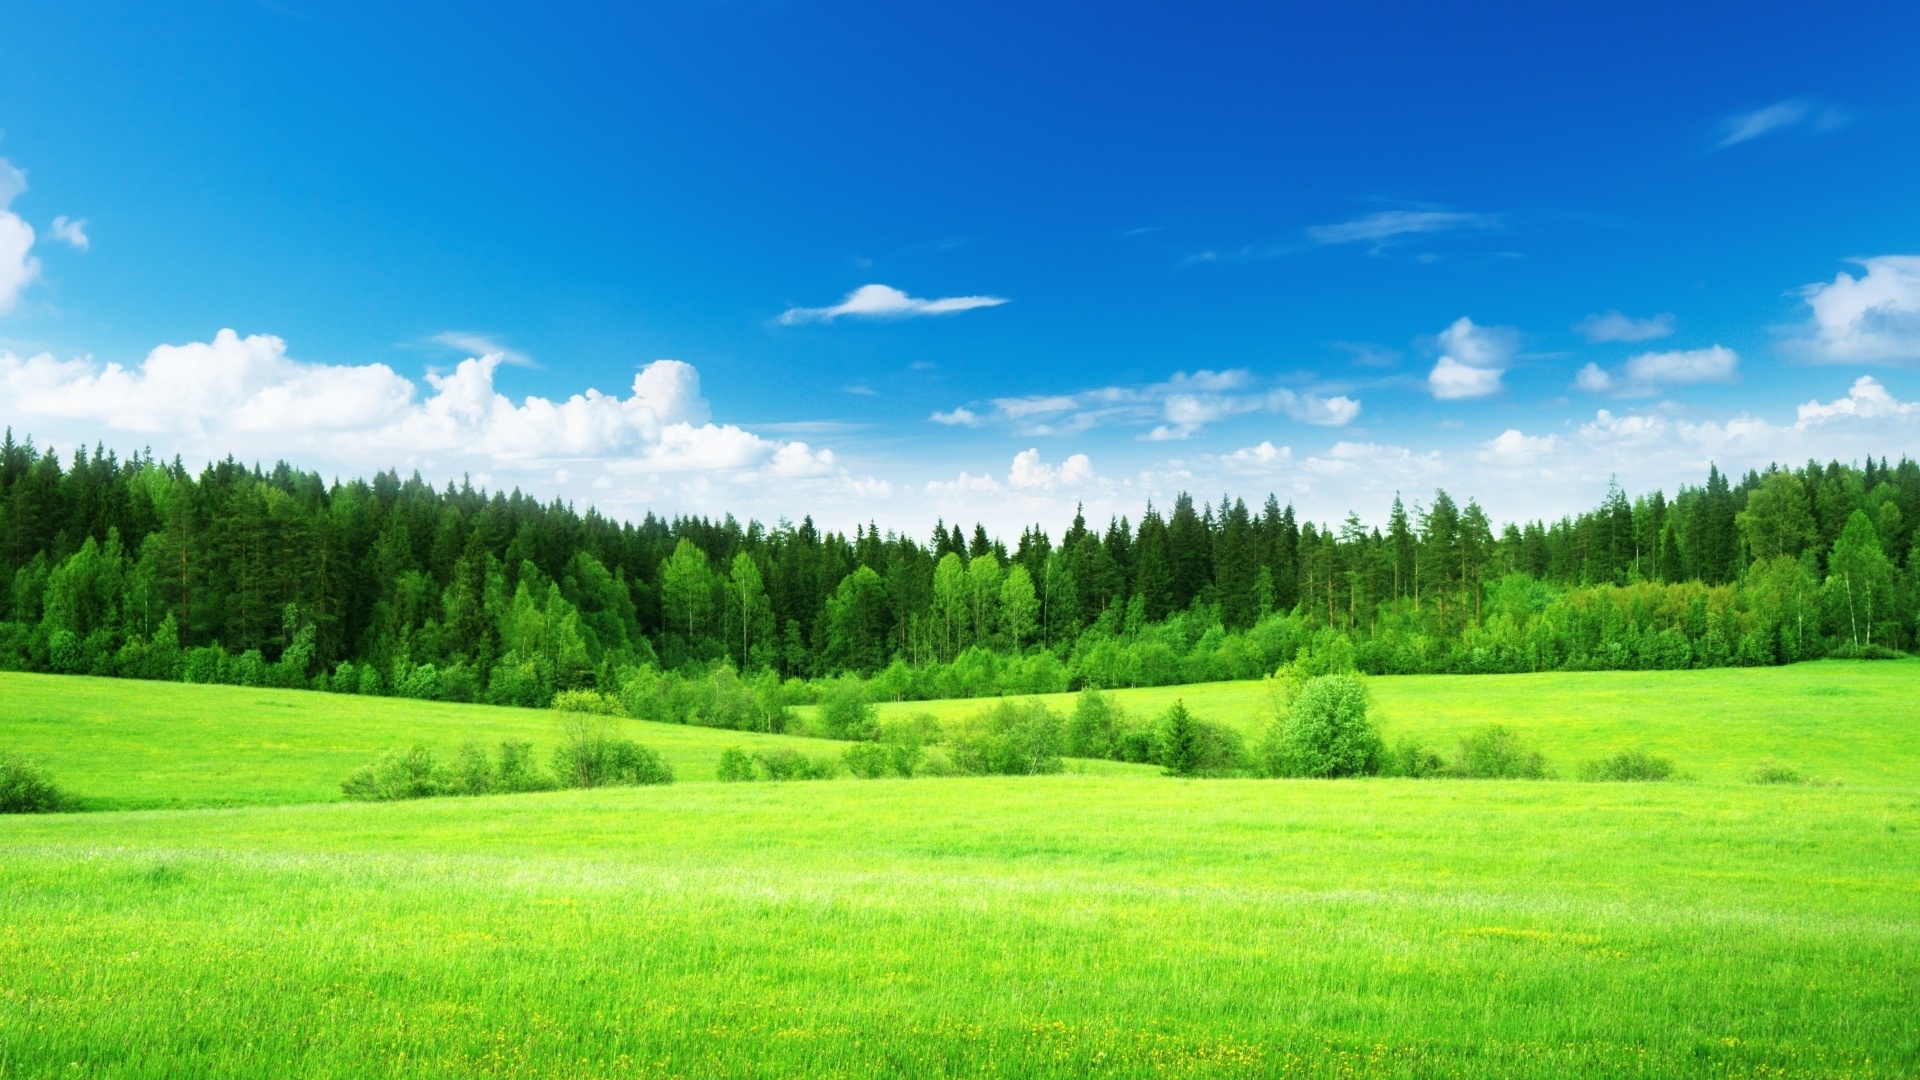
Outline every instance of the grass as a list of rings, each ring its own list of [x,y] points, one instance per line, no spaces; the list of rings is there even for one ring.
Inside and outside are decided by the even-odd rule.
[[[1382,677],[1369,680],[1377,720],[1388,743],[1410,735],[1446,753],[1467,730],[1495,721],[1514,729],[1568,777],[1581,762],[1635,747],[1672,758],[1682,770],[1705,781],[1745,781],[1757,763],[1768,756],[1810,775],[1853,783],[1906,785],[1920,775],[1920,661],[1822,661],[1776,668],[1733,668],[1692,671],[1547,673],[1514,675]],[[1232,725],[1256,741],[1272,720],[1266,692],[1257,681],[1114,691],[1119,700],[1141,717],[1154,717],[1180,698],[1200,718]],[[946,721],[969,715],[989,704],[979,700],[884,703],[883,717],[929,712]],[[1041,697],[1063,713],[1072,711],[1074,694]]]
[[[338,778],[382,746],[553,735],[545,714],[250,690],[0,675],[0,742],[42,759],[84,796],[134,803],[214,801],[224,789],[266,805],[0,818],[0,1076],[1275,1076],[1916,1076],[1920,1057],[1920,765],[1906,746],[1920,719],[1919,664],[1833,664],[1761,671],[1374,680],[1389,728],[1447,736],[1490,719],[1523,729],[1570,775],[1577,760],[1637,744],[1700,776],[1686,784],[1451,781],[1171,781],[1146,768],[1101,775],[623,789],[369,805],[336,802]],[[691,780],[747,735],[654,726],[639,729]],[[1180,695],[1200,714],[1245,725],[1257,687],[1222,685],[1126,693],[1141,712]],[[1751,784],[1746,774],[1768,754],[1844,787]]]

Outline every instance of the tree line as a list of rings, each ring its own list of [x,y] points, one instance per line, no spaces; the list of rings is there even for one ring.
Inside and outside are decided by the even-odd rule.
[[[719,666],[790,682],[851,673],[869,678],[877,697],[924,697],[1252,677],[1303,654],[1340,653],[1353,668],[1371,673],[1766,664],[1912,648],[1916,634],[1920,466],[1909,459],[1771,467],[1734,480],[1711,466],[1703,484],[1630,498],[1616,486],[1588,513],[1496,526],[1479,505],[1439,491],[1410,505],[1396,498],[1385,523],[1301,521],[1272,495],[1256,507],[1228,495],[1202,505],[1189,496],[1093,527],[1079,514],[1057,538],[1035,524],[1009,545],[980,526],[937,523],[927,541],[867,525],[849,536],[800,523],[683,517],[614,521],[591,509],[390,473],[335,483],[281,462],[268,471],[227,459],[193,473],[180,462],[81,448],[67,461],[7,431],[0,459],[0,668],[321,688],[542,705],[560,690],[621,687],[624,672],[700,673]]]

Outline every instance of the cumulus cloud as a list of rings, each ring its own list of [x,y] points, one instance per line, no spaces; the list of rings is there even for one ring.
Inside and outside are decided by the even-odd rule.
[[[1507,466],[1524,466],[1533,464],[1554,451],[1558,444],[1557,436],[1529,436],[1516,429],[1509,428],[1500,435],[1484,444],[1478,455],[1480,461]]]
[[[1057,466],[1042,460],[1038,448],[1030,448],[1016,454],[1004,481],[990,474],[975,475],[962,471],[953,480],[928,482],[924,490],[937,500],[950,504],[967,496],[994,495],[1015,499],[1018,505],[1025,508],[1049,504],[1048,496],[1080,489],[1096,480],[1087,454],[1077,453],[1069,456]],[[971,505],[969,509],[978,515],[979,506]]]
[[[1920,363],[1920,255],[1891,255],[1853,260],[1866,271],[1858,278],[1842,270],[1832,282],[1810,284],[1796,291],[1808,306],[1810,316],[1792,345],[1800,353],[1813,360],[1827,362],[1878,362],[1902,364]]]
[[[1622,342],[1637,342],[1667,337],[1674,332],[1675,320],[1673,315],[1665,312],[1646,319],[1633,318],[1614,309],[1601,314],[1589,315],[1574,325],[1573,329],[1591,343]]]
[[[1500,221],[1495,215],[1431,210],[1392,210],[1378,212],[1345,222],[1308,227],[1307,236],[1316,243],[1326,245],[1361,243],[1372,245],[1377,250],[1405,237],[1468,230],[1484,230],[1498,227]]]
[[[1481,398],[1493,395],[1502,389],[1502,378],[1518,346],[1518,332],[1510,328],[1480,326],[1463,316],[1437,335],[1434,343],[1440,355],[1428,378],[1430,392],[1439,400],[1457,400]]]
[[[1232,417],[1263,413],[1282,415],[1301,423],[1333,427],[1347,425],[1361,413],[1361,403],[1351,396],[1277,387],[1261,390],[1252,374],[1243,369],[1178,372],[1160,383],[1102,387],[1068,394],[1033,395],[993,399],[991,411],[984,416],[964,408],[932,415],[936,422],[974,426],[991,422],[1009,426],[1024,435],[1052,435],[1074,433],[1109,425],[1148,427],[1141,438],[1150,441],[1178,441],[1193,437],[1210,424]]]
[[[32,254],[36,233],[21,217],[10,209],[12,201],[26,189],[26,175],[4,158],[0,158],[0,315],[13,311],[21,292],[39,275],[40,263]]]
[[[1820,106],[1806,99],[1795,98],[1781,101],[1765,107],[1725,118],[1720,125],[1720,136],[1711,149],[1718,151],[1777,132],[1801,128],[1819,131],[1832,130],[1846,125],[1847,117],[1843,111],[1833,106]]]
[[[426,390],[383,364],[345,365],[297,361],[278,337],[221,331],[211,341],[157,347],[135,366],[0,352],[0,418],[19,431],[89,443],[117,432],[135,435],[156,449],[205,457],[235,454],[359,472],[397,466],[442,475],[473,471],[514,481],[553,477],[558,484],[618,477],[629,499],[665,494],[673,481],[742,483],[807,481],[815,492],[876,490],[841,469],[832,452],[802,442],[767,439],[732,424],[714,424],[695,367],[678,360],[656,360],[635,373],[627,397],[589,389],[560,401],[533,395],[514,403],[496,389],[493,378],[504,359],[498,352],[464,359],[449,373],[426,375]]]
[[[62,215],[56,217],[50,227],[48,234],[50,238],[62,241],[79,250],[84,251],[90,249],[90,240],[85,231],[88,222],[84,218],[72,219]]]
[[[931,300],[913,297],[898,289],[879,284],[867,284],[849,293],[839,304],[818,308],[794,307],[784,312],[777,320],[784,325],[812,322],[827,322],[843,317],[886,319],[952,314],[975,309],[1002,305],[1008,302],[1005,298],[986,295],[957,296]]]
[[[1802,430],[1833,421],[1849,419],[1888,419],[1901,420],[1920,417],[1920,403],[1898,401],[1876,379],[1863,375],[1855,381],[1846,397],[1825,404],[1815,400],[1798,407],[1796,426]]]
[[[1715,345],[1704,349],[1649,352],[1633,356],[1617,371],[1610,371],[1590,362],[1577,373],[1575,383],[1578,388],[1593,393],[1604,393],[1622,397],[1646,397],[1672,386],[1730,382],[1737,376],[1738,357],[1734,350]]]

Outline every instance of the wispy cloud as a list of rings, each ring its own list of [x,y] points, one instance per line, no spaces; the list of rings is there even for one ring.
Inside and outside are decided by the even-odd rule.
[[[1369,244],[1377,251],[1406,237],[1472,230],[1496,229],[1500,223],[1497,215],[1437,210],[1389,210],[1378,212],[1345,222],[1308,227],[1307,236],[1316,243],[1326,245],[1361,243]]]
[[[1008,426],[1024,435],[1044,436],[1075,433],[1103,426],[1128,426],[1149,428],[1140,437],[1151,442],[1189,439],[1214,422],[1237,416],[1261,413],[1283,415],[1301,423],[1331,427],[1347,425],[1361,413],[1361,401],[1345,394],[1295,390],[1281,385],[1261,388],[1248,370],[1178,372],[1161,383],[1107,386],[1072,393],[996,398],[985,415],[964,407],[932,416],[936,423],[975,426],[992,423]]]
[[[85,218],[73,219],[63,216],[56,216],[49,229],[49,238],[62,241],[81,251],[90,249],[90,240],[85,231],[88,222]]]
[[[1774,133],[1799,128],[1820,131],[1833,130],[1846,125],[1848,118],[1845,112],[1834,106],[1822,105],[1804,98],[1791,98],[1755,110],[1726,117],[1720,124],[1720,135],[1710,149],[1718,151]]]
[[[1630,317],[1616,310],[1609,310],[1602,314],[1589,315],[1574,325],[1573,329],[1591,343],[1622,342],[1638,342],[1666,337],[1674,333],[1675,319],[1671,313],[1663,313],[1644,319]]]
[[[526,367],[537,367],[533,360],[524,353],[504,345],[487,335],[461,331],[446,331],[435,335],[430,339],[433,343],[464,352],[476,357],[496,357],[511,365]]]
[[[952,314],[982,308],[1001,306],[1009,301],[1004,298],[986,295],[957,296],[930,300],[913,297],[898,289],[880,284],[867,284],[851,292],[838,304],[825,307],[794,307],[779,315],[778,323],[785,325],[813,322],[828,322],[843,317],[878,319],[891,319]]]

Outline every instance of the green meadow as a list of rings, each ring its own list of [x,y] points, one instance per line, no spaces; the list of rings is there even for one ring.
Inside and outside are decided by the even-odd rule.
[[[1472,726],[1496,720],[1524,733],[1565,777],[1585,758],[1636,746],[1669,756],[1694,780],[1663,783],[1431,780],[1172,780],[1152,769],[1104,764],[1053,776],[734,784],[706,783],[721,748],[778,742],[825,754],[835,743],[627,722],[626,734],[666,754],[682,782],[662,787],[364,804],[339,802],[339,779],[383,748],[520,738],[551,745],[555,720],[541,712],[229,688],[0,674],[0,745],[43,761],[65,787],[109,812],[0,818],[0,1076],[1492,1076],[1913,1077],[1920,1060],[1920,663],[1831,663],[1771,669],[1373,680],[1382,734],[1445,745]],[[1258,683],[1120,692],[1127,707],[1147,715],[1179,698],[1198,714],[1257,733],[1266,721]],[[1745,777],[1766,756],[1838,784],[1760,786]],[[965,716],[978,701],[887,705],[884,710]]]

